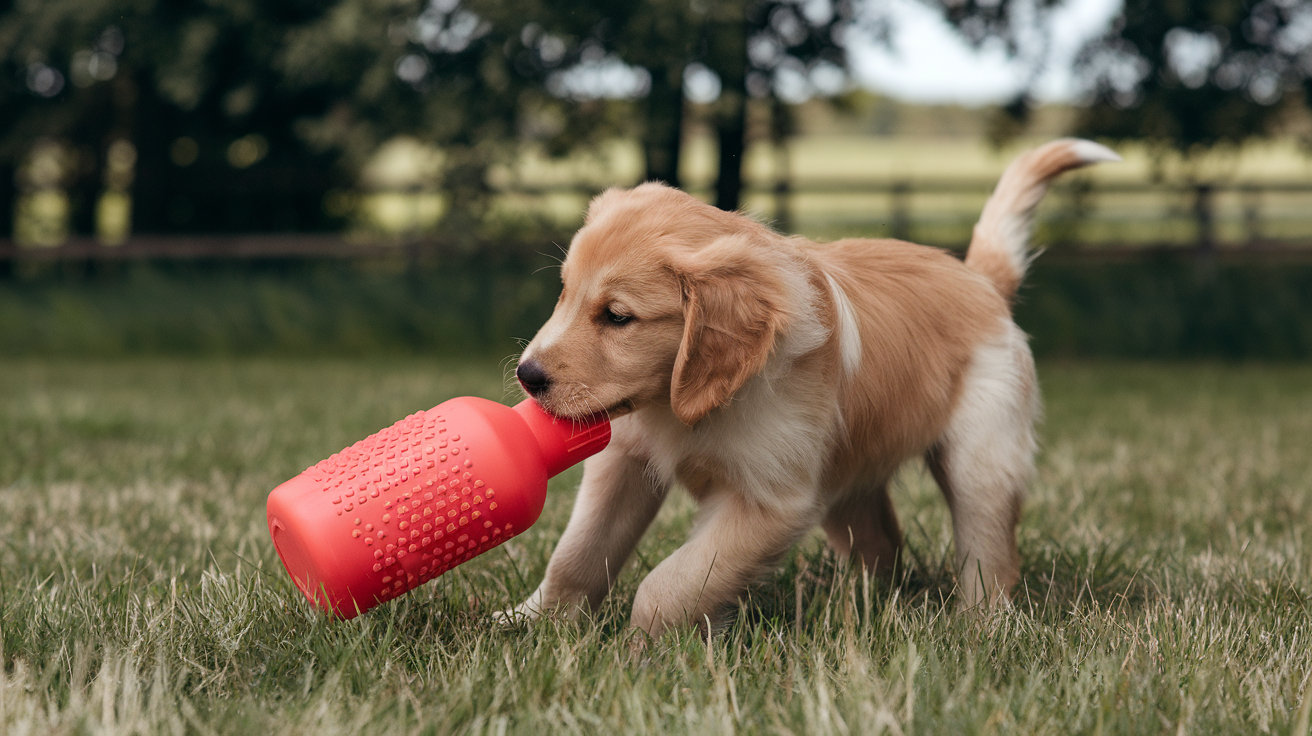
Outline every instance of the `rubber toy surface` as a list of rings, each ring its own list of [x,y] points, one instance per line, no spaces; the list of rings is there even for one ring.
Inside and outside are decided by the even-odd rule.
[[[548,478],[602,450],[610,440],[610,424],[603,416],[585,423],[553,418],[530,399],[513,408],[479,398],[461,397],[410,416],[320,462],[272,491],[267,503],[268,527],[281,560],[301,592],[314,604],[346,620],[380,603],[394,598],[525,531],[538,519],[544,505]]]

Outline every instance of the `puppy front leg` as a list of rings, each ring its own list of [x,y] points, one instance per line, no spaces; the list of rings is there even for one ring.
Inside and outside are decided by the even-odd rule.
[[[631,624],[656,637],[670,627],[704,626],[708,617],[713,624],[733,605],[750,584],[771,568],[800,536],[816,522],[817,511],[809,508],[772,510],[753,503],[736,493],[721,493],[705,502],[688,541],[656,567],[641,584],[634,601]]]
[[[537,590],[514,610],[514,614],[534,618],[549,610],[559,608],[572,618],[582,609],[595,610],[602,603],[617,575],[664,501],[668,486],[657,486],[644,473],[645,461],[626,455],[621,448],[613,446],[585,462],[584,475],[569,522],[549,561],[543,580]]]

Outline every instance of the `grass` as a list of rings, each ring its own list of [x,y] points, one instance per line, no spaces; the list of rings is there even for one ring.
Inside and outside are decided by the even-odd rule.
[[[1312,367],[1050,363],[1042,368],[1048,411],[1040,466],[1020,532],[1024,579],[1014,608],[981,618],[953,613],[949,519],[931,480],[917,467],[904,472],[895,496],[908,538],[909,575],[891,587],[837,566],[816,537],[806,539],[743,604],[734,623],[708,645],[689,633],[640,646],[623,625],[641,573],[677,545],[693,517],[689,501],[674,497],[594,622],[500,629],[487,614],[516,602],[535,585],[569,512],[577,470],[555,481],[542,521],[524,535],[403,598],[350,622],[329,622],[308,609],[273,554],[264,526],[263,499],[271,487],[326,455],[412,411],[463,393],[505,398],[493,363],[142,359],[113,361],[0,360],[0,730],[9,734],[154,733],[759,733],[1307,733],[1312,697],[1312,558],[1306,533],[1312,520]]]

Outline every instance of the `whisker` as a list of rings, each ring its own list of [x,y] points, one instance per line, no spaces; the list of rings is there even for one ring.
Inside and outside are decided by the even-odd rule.
[[[503,375],[503,387],[502,400],[506,400],[514,395],[519,386],[515,373],[518,361],[523,353],[514,353],[505,358],[500,363]]]
[[[537,255],[553,260],[556,263],[545,266],[535,270],[535,274],[547,268],[559,268],[563,267],[564,259],[549,253],[537,251]],[[559,248],[558,244],[552,243]],[[563,248],[561,253],[565,252]]]
[[[588,414],[597,413],[604,413],[609,421],[611,418],[611,414],[609,410],[603,402],[595,396],[589,387],[585,384],[580,384],[581,389],[587,394],[587,398],[597,405],[597,409],[595,412],[589,411]],[[586,402],[584,407],[587,408]]]

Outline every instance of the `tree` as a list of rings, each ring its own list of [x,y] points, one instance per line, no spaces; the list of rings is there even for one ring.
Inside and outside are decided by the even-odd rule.
[[[486,169],[510,142],[525,136],[549,140],[556,150],[566,150],[605,118],[595,108],[550,96],[535,69],[519,70],[511,62],[504,17],[485,18],[459,7],[457,0],[339,0],[330,4],[300,0],[51,0],[0,5],[0,160],[11,171],[36,141],[47,137],[67,142],[78,164],[68,176],[79,230],[88,232],[111,145],[123,139],[135,144],[134,227],[137,231],[324,229],[340,224],[322,205],[329,190],[352,183],[354,172],[381,141],[408,133],[443,148],[447,154],[446,188],[452,193],[447,224],[454,233],[474,233],[487,199]],[[557,122],[526,134],[525,117]]]
[[[73,152],[68,182],[78,231],[90,232],[100,191],[106,185],[127,186],[125,175],[107,170],[111,150],[134,155],[132,190],[134,230],[148,232],[322,229],[340,226],[340,218],[323,207],[328,192],[352,184],[356,170],[383,140],[405,133],[443,149],[449,205],[444,227],[459,235],[477,232],[490,196],[487,171],[527,141],[559,154],[592,144],[626,123],[603,95],[573,94],[566,83],[574,70],[624,70],[631,83],[621,95],[634,98],[648,176],[678,184],[686,76],[691,68],[714,78],[720,89],[712,117],[721,151],[716,204],[732,210],[739,205],[748,98],[798,101],[814,91],[838,92],[844,81],[843,35],[857,26],[856,0],[799,3],[795,0],[734,0],[727,2],[588,0],[567,4],[533,0],[362,0],[46,0],[40,3],[9,0],[0,7],[0,165],[13,168],[40,139],[61,139]]]
[[[714,75],[721,91],[711,107],[719,154],[715,204],[722,209],[736,210],[741,202],[743,154],[746,146],[747,99],[752,98],[799,102],[816,90],[834,95],[841,90],[846,64],[843,37],[858,27],[856,3],[851,0],[802,4],[788,0],[744,0],[704,4],[674,1],[642,4],[663,23],[640,13],[618,38],[621,56],[652,71],[653,82],[646,109],[655,114],[644,138],[648,179],[661,179],[678,186],[679,143],[684,111],[684,76],[689,69],[707,70]],[[774,115],[787,115],[784,106],[772,105]],[[785,131],[790,126],[780,123],[777,128]]]
[[[746,111],[748,98],[800,101],[815,91],[834,95],[842,89],[845,68],[844,35],[860,27],[855,0],[801,3],[794,0],[733,0],[703,4],[689,0],[645,0],[638,2],[607,0],[520,7],[508,13],[505,2],[470,3],[497,26],[504,22],[523,24],[516,64],[522,68],[536,67],[545,78],[588,56],[608,56],[644,71],[647,81],[637,98],[635,131],[642,143],[646,179],[681,184],[679,162],[686,109],[685,78],[690,72],[709,76],[718,93],[710,107],[719,150],[719,172],[716,187],[716,205],[733,210],[740,204],[742,155],[746,144]]]
[[[1204,3],[1160,3],[1147,0],[1129,0],[1110,32],[1092,41],[1081,53],[1080,61],[1091,87],[1091,102],[1080,117],[1079,130],[1084,134],[1123,140],[1141,140],[1185,154],[1219,145],[1238,145],[1249,139],[1276,133],[1289,106],[1297,104],[1297,91],[1312,92],[1312,3],[1232,0]]]
[[[1124,8],[1108,31],[1090,41],[1078,54],[1076,71],[1086,88],[1076,134],[1122,141],[1143,141],[1159,151],[1173,150],[1185,156],[1220,145],[1235,145],[1279,132],[1286,113],[1301,100],[1312,103],[1312,3],[1307,0],[1230,0],[1163,2],[1156,0],[1125,0]],[[1023,17],[1034,8],[1034,3],[936,0],[948,19],[972,42],[1001,37],[1014,50],[1019,49],[1019,37],[1042,25],[1042,11],[1054,3],[1042,0],[1027,22]],[[1012,115],[1023,118],[1026,105],[1012,105]]]
[[[605,104],[577,102],[551,93],[544,83],[550,71],[577,61],[584,50],[574,41],[596,22],[585,12],[566,14],[565,37],[541,44],[524,20],[549,13],[537,0],[462,3],[458,0],[392,3],[384,0],[340,0],[333,12],[290,34],[284,70],[291,84],[324,84],[344,92],[324,115],[304,121],[303,130],[317,145],[344,152],[357,166],[382,140],[403,132],[442,149],[445,159],[442,185],[449,198],[442,227],[451,235],[466,236],[480,232],[491,193],[487,172],[496,161],[507,161],[524,142],[540,143],[552,155],[593,144],[610,119]],[[373,80],[358,82],[358,68],[368,59],[385,59]],[[337,29],[359,26],[355,14],[378,19],[368,32],[341,32]]]
[[[253,4],[231,0],[203,3],[56,0],[42,3],[12,3],[0,18],[0,53],[9,83],[0,92],[0,107],[4,112],[0,157],[13,166],[38,138],[62,139],[71,149],[73,162],[67,183],[73,195],[74,225],[82,232],[90,232],[96,198],[105,180],[109,152],[117,141],[130,141],[136,156],[132,220],[139,231],[323,228],[332,224],[322,211],[323,194],[341,178],[330,156],[306,147],[292,122],[329,104],[323,90],[284,87],[276,65],[285,29],[313,18],[313,5],[290,0]]]

